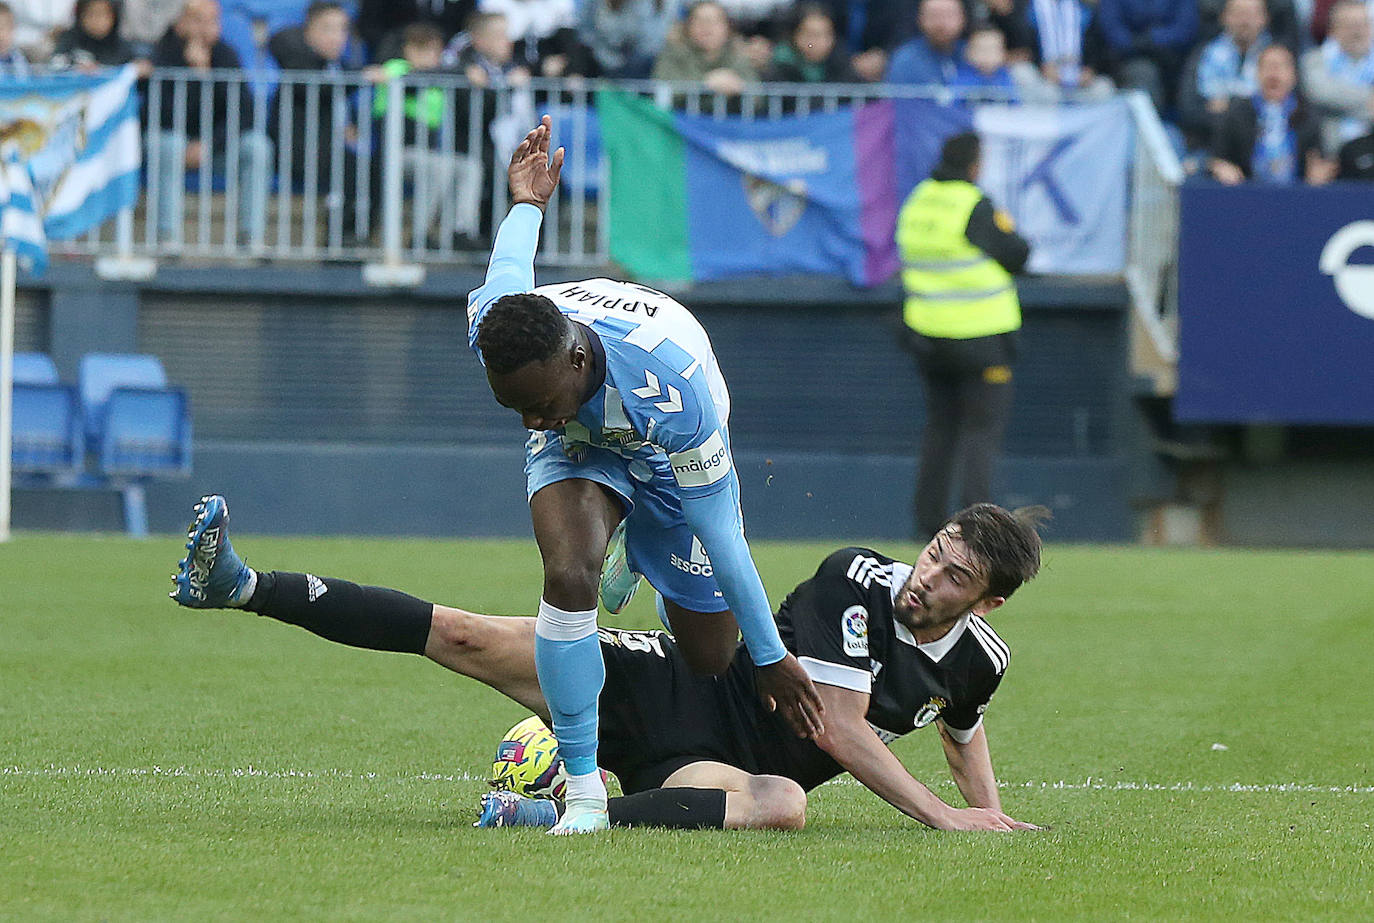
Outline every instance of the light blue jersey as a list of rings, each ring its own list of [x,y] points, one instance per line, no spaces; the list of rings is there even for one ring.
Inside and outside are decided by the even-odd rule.
[[[631,565],[667,598],[695,612],[732,609],[755,663],[766,666],[785,656],[762,585],[744,539],[738,481],[731,458],[728,429],[729,396],[707,334],[687,309],[665,294],[636,284],[600,279],[534,287],[533,260],[541,214],[534,206],[515,206],[499,230],[485,285],[469,295],[469,342],[474,348],[478,328],[489,307],[503,295],[533,291],[550,299],[565,316],[586,327],[598,360],[604,362],[605,382],[563,429],[531,433],[527,448],[527,484],[530,495],[547,484],[569,478],[586,478],[606,485],[622,497],[628,508],[626,539]]]

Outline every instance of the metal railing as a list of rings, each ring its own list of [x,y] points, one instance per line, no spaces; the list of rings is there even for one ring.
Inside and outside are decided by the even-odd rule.
[[[691,115],[767,120],[889,99],[922,98],[949,104],[960,97],[952,90],[862,84],[756,84],[735,98],[711,94],[695,83],[530,80],[520,87],[481,88],[458,76],[424,74],[372,85],[359,75],[282,71],[269,86],[261,75],[235,70],[199,71],[164,69],[153,73],[145,88],[145,194],[138,206],[64,249],[113,262],[170,258],[359,261],[370,265],[372,281],[405,281],[406,271],[437,263],[481,265],[487,258],[490,235],[508,208],[504,163],[538,113],[554,117],[554,144],[568,147],[560,193],[548,205],[540,262],[566,267],[603,266],[609,262],[609,180],[593,112],[594,94],[605,87],[636,93]],[[1137,132],[1128,270],[1133,296],[1142,304],[1169,300],[1176,251],[1178,166],[1148,99],[1132,96]],[[1173,308],[1159,310],[1159,329],[1166,330]],[[1006,99],[995,91],[977,93],[978,100]]]
[[[1184,178],[1184,170],[1154,107],[1145,93],[1137,91],[1128,95],[1136,131],[1135,154],[1132,167],[1127,259],[1124,274],[1135,313],[1157,358],[1170,367],[1177,363],[1178,309],[1179,190]]]

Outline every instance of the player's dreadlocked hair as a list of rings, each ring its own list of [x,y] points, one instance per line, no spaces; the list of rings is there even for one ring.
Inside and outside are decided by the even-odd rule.
[[[958,511],[948,522],[958,529],[959,536],[974,558],[984,563],[988,570],[988,595],[1006,598],[1038,573],[1042,543],[1037,528],[1052,515],[1044,506],[1025,507],[1010,511],[991,503],[979,503]]]
[[[549,298],[532,293],[505,295],[494,303],[482,319],[477,333],[476,344],[488,369],[498,374],[507,374],[531,362],[541,362],[551,358],[572,334],[571,325]]]

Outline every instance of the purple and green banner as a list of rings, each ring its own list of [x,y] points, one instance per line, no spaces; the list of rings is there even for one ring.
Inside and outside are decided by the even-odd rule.
[[[669,112],[634,94],[606,90],[596,96],[604,152],[610,161],[610,252],[612,260],[637,277],[665,281],[700,281],[761,274],[815,273],[842,276],[859,285],[876,285],[893,275],[898,264],[893,235],[900,202],[932,169],[945,138],[960,131],[977,130],[984,141],[983,188],[1015,217],[1032,244],[1032,270],[1053,273],[1120,272],[1124,258],[1126,188],[1131,126],[1125,103],[1113,102],[1072,107],[952,106],[916,99],[880,101],[830,112],[767,119],[725,118]]]

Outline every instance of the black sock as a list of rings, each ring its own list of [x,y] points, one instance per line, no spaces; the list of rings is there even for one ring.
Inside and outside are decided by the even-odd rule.
[[[286,572],[259,572],[257,586],[245,609],[302,627],[324,638],[347,645],[375,650],[424,654],[432,616],[432,604],[391,589],[360,585],[333,578],[322,579],[311,575]]]
[[[612,826],[647,826],[686,829],[724,829],[726,809],[726,792],[718,789],[683,788],[652,789],[626,796],[608,799],[608,814]]]

